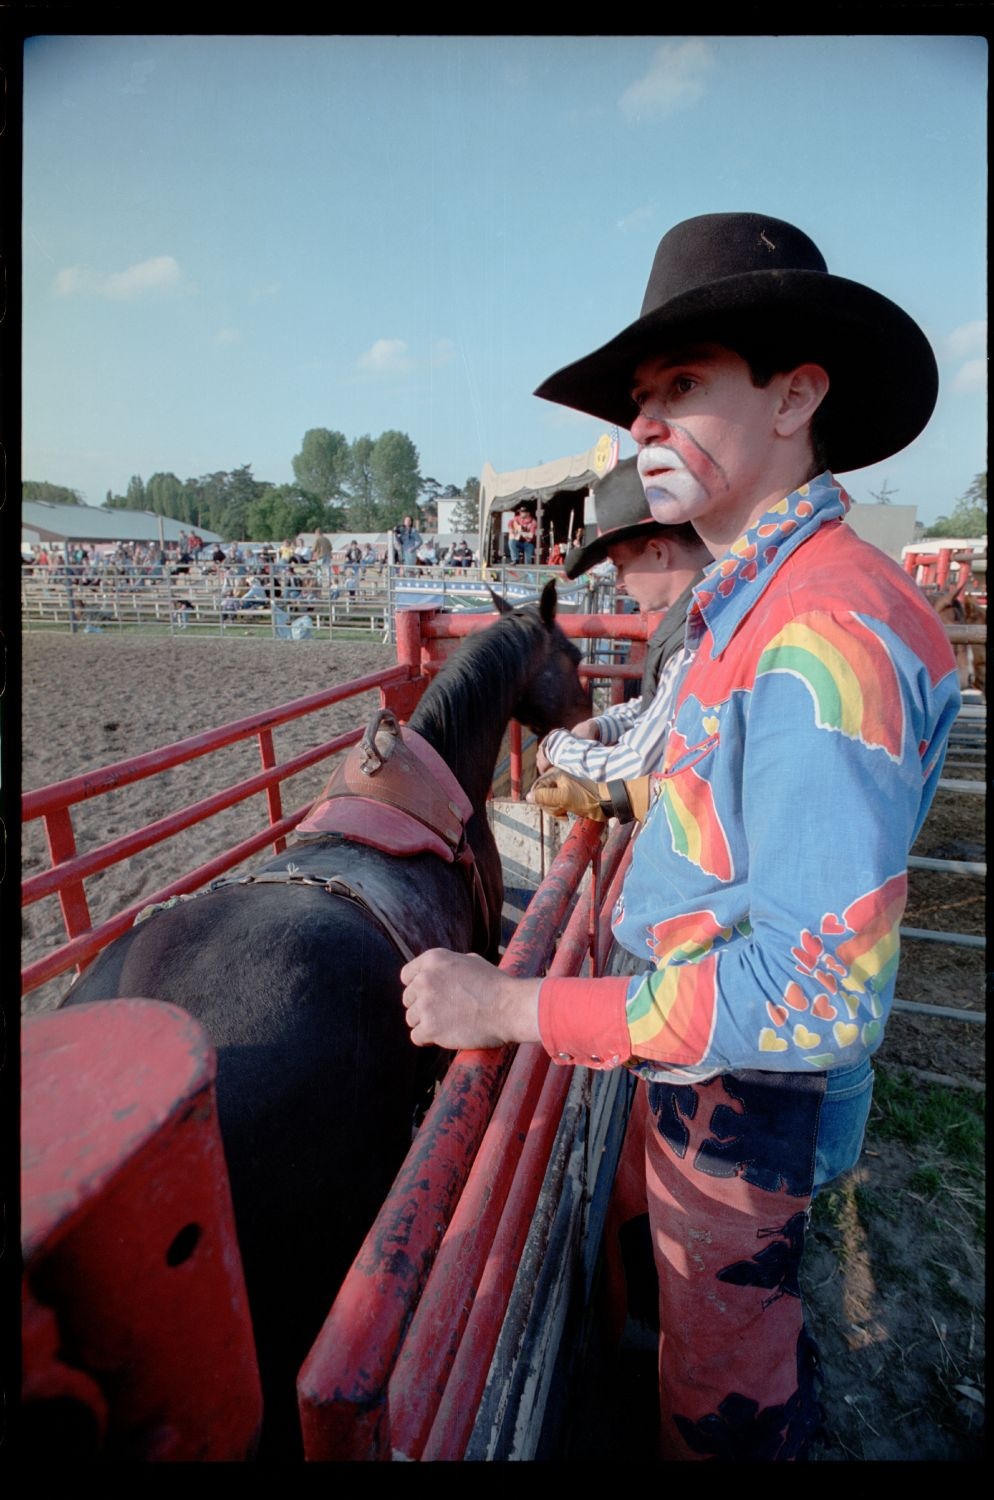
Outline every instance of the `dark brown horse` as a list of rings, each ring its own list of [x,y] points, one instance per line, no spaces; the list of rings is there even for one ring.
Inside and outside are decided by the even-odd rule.
[[[409,724],[449,766],[473,807],[465,830],[480,879],[467,878],[465,867],[425,852],[401,860],[334,833],[301,837],[257,874],[284,873],[282,882],[228,883],[154,914],[107,947],[73,985],[64,1005],[119,997],[146,997],[178,1004],[204,1024],[218,1052],[218,1107],[267,1409],[260,1456],[299,1456],[294,1377],[409,1146],[424,1057],[410,1042],[401,1004],[401,952],[370,912],[346,897],[328,894],[323,884],[332,876],[348,885],[388,891],[407,946],[417,952],[436,945],[496,957],[502,897],[501,865],[484,809],[504,731],[512,716],[539,732],[583,718],[590,708],[576,671],[581,656],[555,623],[555,584],[548,584],[538,606],[506,607],[497,623],[466,640],[426,691]]]

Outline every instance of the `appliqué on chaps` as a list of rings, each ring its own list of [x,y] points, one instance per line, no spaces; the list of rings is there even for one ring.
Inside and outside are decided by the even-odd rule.
[[[762,1304],[764,1309],[785,1295],[800,1299],[799,1271],[805,1236],[805,1212],[799,1212],[791,1217],[781,1228],[759,1229],[756,1237],[775,1241],[748,1260],[735,1261],[717,1272],[717,1279],[733,1285],[775,1289],[770,1297],[764,1298]]]
[[[797,1389],[785,1403],[760,1409],[759,1402],[734,1391],[720,1402],[716,1410],[695,1421],[679,1413],[674,1413],[674,1421],[683,1439],[693,1452],[721,1460],[780,1461],[796,1460],[803,1457],[824,1417],[816,1386],[821,1377],[816,1345],[802,1326],[797,1343]]]
[[[701,1143],[693,1167],[713,1177],[741,1176],[749,1183],[773,1194],[782,1190],[799,1197],[811,1195],[816,1137],[825,1085],[825,1075],[765,1074],[760,1081],[738,1075],[722,1075],[725,1094],[742,1108],[721,1102],[715,1106],[709,1123],[710,1135]]]
[[[689,1131],[683,1120],[691,1120],[695,1117],[699,1102],[697,1093],[692,1086],[663,1083],[653,1083],[648,1086],[648,1104],[656,1119],[659,1133],[681,1160],[686,1154],[689,1143]]]

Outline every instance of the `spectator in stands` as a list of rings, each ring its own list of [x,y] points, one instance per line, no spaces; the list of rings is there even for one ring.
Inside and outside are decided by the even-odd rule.
[[[312,550],[312,561],[323,569],[329,569],[332,555],[332,545],[330,539],[319,529],[316,535]]]
[[[473,554],[464,538],[459,540],[454,546],[451,553],[450,560],[454,567],[470,567],[473,560]]]
[[[417,565],[418,557],[418,550],[422,543],[422,538],[415,526],[413,518],[409,515],[405,515],[401,524],[395,527],[394,531],[395,551],[396,561],[402,561],[406,566],[413,567]]]
[[[517,507],[509,526],[509,541],[511,562],[530,564],[534,562],[537,533],[537,520],[526,505],[522,503]]]
[[[347,547],[344,558],[344,569],[348,591],[352,594],[355,594],[360,574],[360,567],[363,557],[362,550],[354,537]]]

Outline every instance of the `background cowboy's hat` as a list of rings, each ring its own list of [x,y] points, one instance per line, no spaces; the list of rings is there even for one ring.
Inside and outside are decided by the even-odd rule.
[[[564,568],[567,577],[572,579],[604,560],[611,545],[638,538],[646,540],[665,533],[668,528],[655,521],[651,515],[636,465],[638,461],[633,457],[620,462],[596,484],[593,491],[598,536],[583,546],[571,549],[566,556]]]

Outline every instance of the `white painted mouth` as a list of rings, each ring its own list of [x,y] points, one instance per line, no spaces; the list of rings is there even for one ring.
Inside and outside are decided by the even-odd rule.
[[[676,453],[667,446],[648,446],[639,451],[637,463],[637,470],[643,481],[649,477],[672,471],[684,470],[685,466]]]

